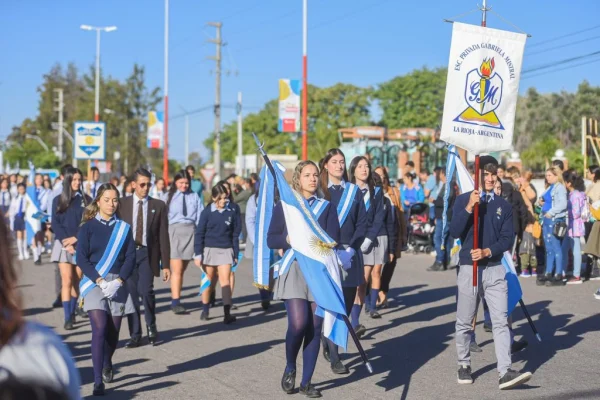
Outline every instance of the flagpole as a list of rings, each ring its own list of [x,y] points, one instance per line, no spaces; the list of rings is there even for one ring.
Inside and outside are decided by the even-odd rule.
[[[479,249],[479,203],[475,203],[473,213],[474,218],[473,235],[474,235],[473,242],[473,249]],[[474,190],[479,192],[480,176],[480,156],[477,154],[475,157],[475,169]],[[473,292],[476,296],[478,292],[478,261],[473,261]],[[481,26],[486,28],[486,14],[488,10],[487,5],[487,1],[483,0]]]
[[[373,369],[363,348],[346,314],[340,314],[342,317],[355,344],[367,369],[369,373],[373,373]],[[255,133],[252,133],[253,137],[264,160],[276,183],[276,173],[274,168],[268,156],[264,150],[264,143],[261,143]]]
[[[303,70],[303,75],[302,82],[303,80],[302,97],[302,160],[308,160],[307,116],[307,68],[307,0],[303,0]]]
[[[542,339],[535,326],[527,309],[522,299],[520,299],[519,302],[526,317],[528,321],[530,326],[539,342],[542,342]]]

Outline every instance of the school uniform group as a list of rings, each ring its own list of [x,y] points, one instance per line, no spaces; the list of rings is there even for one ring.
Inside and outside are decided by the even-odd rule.
[[[148,344],[154,345],[159,341],[154,284],[156,276],[170,283],[172,313],[187,314],[181,295],[185,273],[190,261],[202,270],[200,323],[209,319],[217,283],[221,288],[224,325],[236,322],[234,299],[235,271],[241,258],[240,243],[245,243],[244,257],[253,258],[259,237],[257,217],[265,205],[259,203],[261,183],[257,174],[245,180],[233,175],[205,191],[191,166],[176,173],[167,192],[165,185],[157,192],[154,175],[141,167],[129,178],[131,193],[122,193],[114,183],[100,183],[94,173],[84,182],[84,173],[68,164],[61,171],[60,181],[47,196],[49,220],[54,235],[51,258],[57,265],[65,330],[77,329],[77,318],[89,318],[92,330],[91,350],[94,373],[94,395],[104,395],[106,384],[113,381],[112,358],[117,346],[122,317],[127,317],[130,338],[125,347],[134,349],[144,342],[141,316],[142,304]],[[345,312],[358,339],[364,335],[371,319],[382,318],[377,309],[388,307],[387,298],[396,264],[407,244],[408,229],[405,211],[413,196],[409,191],[419,189],[411,172],[400,190],[391,184],[385,167],[371,165],[367,157],[355,157],[348,165],[341,149],[330,149],[318,164],[303,160],[293,170],[290,186],[311,212],[320,227],[335,243]],[[496,160],[486,155],[482,159],[481,190],[451,196],[447,231],[436,239],[436,249],[441,251],[430,271],[444,270],[450,263],[449,247],[438,244],[449,237],[459,239],[462,246],[458,255],[456,344],[457,352],[457,381],[461,384],[473,383],[470,354],[477,349],[473,329],[477,307],[483,301],[496,349],[500,389],[509,389],[531,380],[531,373],[514,371],[511,367],[511,355],[515,350],[510,318],[507,311],[507,287],[502,259],[504,253],[515,249],[515,237],[519,237],[519,248],[528,249],[529,235],[515,235],[513,206],[504,198]],[[337,345],[323,335],[323,319],[297,260],[285,257],[291,248],[284,208],[274,192],[270,223],[266,230],[266,242],[277,270],[270,269],[270,282],[259,287],[262,307],[267,311],[272,300],[284,301],[288,325],[285,335],[286,362],[279,385],[285,394],[299,393],[310,398],[321,397],[321,392],[312,384],[313,373],[320,353],[334,374],[349,374]],[[559,236],[556,227],[571,210],[569,205],[562,215],[558,210],[557,185],[547,173],[549,188],[538,203],[545,210],[543,223],[544,239],[549,249],[559,248],[547,235]],[[445,190],[455,192],[453,181],[447,183],[443,171],[440,176],[441,185],[436,196],[430,196],[435,224],[441,224],[440,200]],[[17,227],[20,205],[18,193],[7,209],[13,227]],[[555,255],[545,270],[555,274],[537,278],[552,283],[561,273]],[[479,204],[479,248],[473,249],[474,209]],[[521,270],[526,271],[536,256],[528,250],[521,254]],[[473,261],[478,261],[479,293],[472,292]],[[534,221],[528,219],[524,232],[536,238]],[[298,386],[296,362],[301,349],[303,360]],[[568,191],[576,186],[567,182]],[[210,195],[206,205],[203,196]]]

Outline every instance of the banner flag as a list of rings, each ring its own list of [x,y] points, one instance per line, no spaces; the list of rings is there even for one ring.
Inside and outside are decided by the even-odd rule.
[[[300,132],[300,80],[280,79],[279,82],[279,116],[278,131],[280,132],[289,133]]]
[[[153,149],[163,149],[164,129],[164,113],[162,112],[150,111],[148,114],[148,122],[147,143],[147,147]]]
[[[515,114],[524,49],[527,35],[523,34],[454,22],[448,70],[441,134],[440,139],[477,155],[490,152],[510,150],[512,145]]]

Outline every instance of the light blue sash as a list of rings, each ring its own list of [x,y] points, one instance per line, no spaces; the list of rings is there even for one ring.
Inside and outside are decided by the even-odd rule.
[[[348,215],[354,198],[358,189],[356,185],[346,182],[344,190],[337,208],[339,222],[341,227],[344,223]]]
[[[121,220],[117,220],[116,222],[107,246],[101,259],[96,266],[96,269],[101,277],[105,278],[108,272],[109,272],[118,256],[127,237],[130,227],[130,225]],[[80,292],[83,298],[88,292],[96,286],[95,282],[94,282],[84,275],[80,283]]]
[[[274,278],[281,276],[288,272],[288,270],[292,263],[296,259],[293,249],[288,249],[279,263],[274,264]],[[324,199],[317,199],[310,208],[314,215],[316,220],[318,220],[330,202]]]
[[[369,210],[371,203],[370,192],[368,189],[366,193],[364,196],[364,201],[367,212]],[[381,189],[381,187],[377,187],[379,186],[375,187],[375,195],[377,195]]]

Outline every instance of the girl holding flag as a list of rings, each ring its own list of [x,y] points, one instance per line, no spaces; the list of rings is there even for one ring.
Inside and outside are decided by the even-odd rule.
[[[224,185],[217,184],[211,191],[212,203],[202,211],[194,239],[195,263],[199,268],[203,268],[210,283],[209,290],[202,291],[203,310],[200,317],[201,320],[208,320],[211,294],[216,285],[218,272],[218,279],[222,289],[222,295],[224,307],[224,323],[228,324],[235,321],[236,317],[230,314],[232,299],[232,288],[230,284],[231,267],[238,263],[239,243],[239,237],[241,229],[240,216],[227,200],[228,192]]]
[[[360,315],[360,310],[365,301],[367,284],[371,282],[371,290],[365,311],[374,319],[381,318],[375,307],[376,302],[378,298],[381,281],[381,268],[386,262],[390,261],[388,251],[388,239],[385,224],[387,211],[384,207],[383,193],[380,186],[375,186],[370,163],[365,157],[360,156],[353,159],[350,166],[350,173],[351,181],[358,186],[363,195],[363,199],[367,213],[367,228],[364,240],[361,247],[364,263],[364,272],[365,282],[359,286],[354,306],[358,308],[356,315],[357,322]],[[353,320],[356,314],[352,314]]]
[[[58,263],[62,282],[61,297],[64,313],[64,329],[69,330],[74,329],[74,314],[77,305],[78,289],[78,282],[82,274],[81,270],[76,266],[75,253],[78,233],[83,214],[84,208],[91,202],[91,198],[81,192],[82,182],[82,172],[75,168],[69,168],[64,176],[62,193],[53,199],[51,227],[55,234],[55,240],[50,261]]]
[[[194,253],[194,234],[198,225],[203,206],[198,195],[190,190],[190,186],[191,178],[187,171],[181,170],[175,176],[167,198],[167,206],[169,210],[168,218],[169,222],[169,234],[171,249],[171,309],[176,314],[186,314],[186,310],[180,302],[181,293],[183,281],[183,275],[190,260],[192,260]]]
[[[28,204],[28,201],[26,197],[26,187],[24,183],[19,183],[17,186],[17,193],[11,202],[9,212],[11,223],[11,230],[16,233],[17,239],[17,246],[19,255],[18,258],[20,260],[29,259],[29,254],[27,246],[26,229],[25,215]]]
[[[94,375],[94,386],[93,395],[104,395],[104,383],[110,383],[113,379],[112,357],[117,347],[122,316],[135,312],[134,304],[128,293],[125,283],[135,267],[135,244],[129,224],[116,218],[119,196],[118,189],[112,184],[108,183],[100,186],[97,190],[96,197],[90,205],[86,207],[82,220],[82,225],[77,236],[77,260],[84,274],[80,287],[84,302],[84,309],[89,315],[92,332],[91,350]]]
[[[286,367],[281,382],[281,387],[285,393],[290,394],[294,391],[296,374],[296,361],[298,353],[303,344],[303,369],[299,392],[310,398],[321,397],[320,391],[311,384],[311,380],[318,356],[323,318],[315,314],[317,305],[297,261],[292,261],[289,265],[285,264],[285,254],[281,266],[276,272],[277,276],[274,286],[274,298],[284,301],[288,317],[288,328],[286,336]],[[336,243],[340,243],[340,230],[337,211],[333,203],[317,197],[319,176],[318,167],[311,161],[302,161],[295,168],[292,180],[292,188],[301,196],[305,206],[312,211],[320,226]],[[286,251],[291,249],[283,207],[280,201],[274,208],[267,236],[268,248]]]
[[[338,223],[340,231],[340,237],[338,242],[345,249],[352,249],[353,255],[350,268],[341,271],[342,287],[347,316],[352,315],[352,326],[359,338],[366,332],[366,328],[359,324],[360,306],[354,304],[358,287],[364,282],[364,275],[363,262],[360,250],[365,238],[367,223],[367,214],[363,199],[363,194],[355,184],[349,182],[346,169],[345,156],[341,150],[335,148],[329,150],[321,162],[321,169],[319,181],[319,185],[325,199],[331,202],[331,207],[335,207],[338,217]],[[345,374],[349,373],[348,369],[340,360],[337,346],[328,339],[324,339],[324,358],[331,363],[332,372],[339,374]]]

